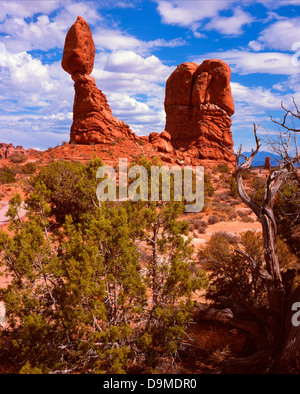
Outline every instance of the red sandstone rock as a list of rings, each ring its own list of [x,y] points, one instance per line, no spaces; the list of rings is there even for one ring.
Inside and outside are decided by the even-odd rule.
[[[147,137],[137,137],[126,124],[113,116],[106,98],[102,91],[96,87],[95,80],[90,75],[93,69],[95,53],[95,46],[90,28],[83,18],[79,17],[69,30],[66,37],[62,62],[63,69],[71,75],[74,82],[75,96],[73,110],[73,123],[71,127],[70,143],[85,144],[83,145],[122,142],[128,145],[130,141],[142,141],[152,152],[154,147],[166,157],[169,162],[176,160],[181,163],[196,165],[203,163],[214,163],[219,160],[233,162],[233,156],[224,149],[223,145],[231,150],[233,146],[230,128],[231,124],[231,116],[235,111],[230,89],[230,69],[227,64],[219,60],[206,60],[199,66],[195,63],[184,63],[178,66],[168,79],[166,85],[165,107],[166,113],[166,125],[164,133],[152,133]]]
[[[201,103],[209,103],[214,104],[221,108],[225,110],[230,117],[234,114],[234,105],[230,87],[231,71],[229,66],[225,62],[215,59],[210,60],[205,60],[197,69],[194,75],[195,83],[199,77],[201,79],[205,76],[206,81],[199,87],[206,91],[205,100]],[[193,90],[197,90],[197,86],[194,82]]]
[[[149,134],[149,142],[156,147],[159,152],[170,153],[174,150],[170,142],[171,138],[170,134],[165,131],[161,133],[161,134],[153,132]]]
[[[90,28],[82,17],[78,17],[76,21],[69,30],[66,37],[62,62],[62,66],[64,70],[70,73],[74,82],[75,96],[73,110],[73,123],[71,127],[70,143],[85,144],[94,144],[106,142],[110,142],[119,138],[138,139],[127,125],[113,116],[105,95],[97,88],[94,78],[89,75],[93,69],[95,53],[95,48]]]
[[[73,109],[73,123],[71,127],[70,143],[87,144],[110,142],[119,138],[126,137],[124,138],[136,139],[135,135],[127,125],[113,116],[106,98],[102,91],[96,87],[94,78],[88,75],[75,74],[76,78],[72,77],[75,81],[75,97]]]
[[[95,47],[90,27],[89,26],[82,17],[79,16],[76,21],[71,27],[68,32],[66,36],[63,54],[62,65],[63,69],[70,74],[73,75],[77,72],[81,74],[90,74],[93,70],[95,54]]]
[[[206,60],[199,66],[194,63],[184,63],[178,66],[168,79],[166,84],[165,99],[166,123],[165,129],[171,137],[171,143],[174,148],[183,150],[191,157],[207,160],[221,160],[230,162],[234,162],[234,156],[227,151],[223,146],[232,151],[233,144],[231,128],[231,116],[234,112],[234,105],[230,87],[231,72],[229,66],[221,60],[212,59],[214,60]]]
[[[267,156],[265,159],[264,169],[270,170],[271,168],[271,157]]]
[[[20,145],[14,147],[12,143],[8,144],[2,143],[0,143],[0,158],[3,159],[10,158],[15,155],[26,155],[27,153],[26,149],[25,149]]]
[[[165,97],[165,106],[174,105],[182,105],[191,106],[191,96],[193,75],[198,67],[197,63],[181,63],[169,77],[166,83],[166,92],[168,92]]]

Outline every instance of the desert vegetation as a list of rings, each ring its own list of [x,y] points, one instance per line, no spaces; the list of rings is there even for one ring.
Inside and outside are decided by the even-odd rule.
[[[118,205],[107,203],[100,206],[95,202],[96,170],[102,163],[96,158],[86,165],[76,162],[58,161],[40,169],[29,181],[30,191],[24,202],[28,211],[28,220],[22,221],[18,214],[22,201],[21,196],[17,194],[11,199],[9,211],[13,236],[2,230],[0,237],[1,249],[1,264],[11,279],[9,286],[1,291],[1,298],[5,300],[9,333],[1,333],[1,360],[11,364],[14,372],[25,373],[61,373],[65,372],[116,373],[129,372],[135,368],[154,372],[165,358],[175,356],[193,309],[192,294],[208,284],[204,272],[196,268],[191,257],[190,239],[184,240],[183,235],[188,235],[188,223],[178,219],[183,209],[182,203],[126,203]]]

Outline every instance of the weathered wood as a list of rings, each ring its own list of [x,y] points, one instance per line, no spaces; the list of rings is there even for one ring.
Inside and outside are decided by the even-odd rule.
[[[269,312],[265,319],[259,319],[265,326],[268,336],[268,346],[265,350],[255,354],[243,360],[235,360],[241,364],[248,365],[261,361],[264,357],[269,364],[265,371],[268,372],[273,368],[281,370],[292,370],[300,353],[300,326],[296,327],[291,324],[291,307],[293,300],[300,301],[300,286],[297,287],[292,294],[290,294],[291,284],[287,282],[287,287],[285,288],[281,272],[277,251],[277,226],[273,209],[274,205],[275,197],[282,183],[288,175],[290,169],[299,159],[298,155],[288,160],[282,160],[277,171],[275,171],[268,176],[266,187],[261,207],[249,195],[244,188],[242,175],[244,170],[249,169],[252,163],[254,157],[259,150],[261,145],[261,141],[257,136],[257,126],[254,124],[254,132],[256,143],[256,149],[252,151],[249,157],[244,157],[245,161],[239,165],[239,160],[241,156],[241,146],[236,155],[236,180],[238,192],[242,200],[256,215],[262,226],[264,254],[266,269],[260,268],[257,273],[264,281],[268,296]],[[226,310],[217,312],[213,311],[206,316],[225,318],[228,323],[229,315]],[[256,268],[256,263],[252,257],[241,251],[236,251],[245,257],[249,261],[252,268]],[[230,316],[231,322],[237,322],[235,316]],[[229,366],[237,363],[231,360],[228,364]],[[253,318],[257,320],[257,314],[253,312]]]

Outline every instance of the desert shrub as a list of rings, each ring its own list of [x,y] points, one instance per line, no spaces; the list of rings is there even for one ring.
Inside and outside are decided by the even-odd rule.
[[[207,243],[206,246],[201,248],[198,253],[198,257],[201,264],[203,264],[210,273],[211,286],[207,292],[206,298],[214,302],[214,304],[223,308],[229,308],[235,311],[237,303],[235,301],[236,297],[241,297],[251,305],[258,306],[265,304],[265,290],[262,281],[254,275],[253,277],[249,264],[244,257],[234,251],[239,246],[238,239],[225,232],[213,234],[211,238]],[[258,266],[263,265],[263,252],[261,238],[260,234],[256,234],[253,232],[247,232],[241,235],[241,242],[242,248],[254,258]]]
[[[238,210],[237,213],[238,216],[242,218],[243,217],[249,216],[248,215],[248,211],[240,210]]]
[[[24,154],[20,153],[16,153],[14,154],[9,158],[12,163],[17,163],[17,164],[26,162],[27,161],[27,157]]]
[[[238,235],[230,233],[226,231],[220,231],[216,234],[219,234],[217,235],[224,238],[231,244],[236,245],[241,242],[241,237]]]
[[[208,224],[214,224],[219,222],[220,220],[218,216],[216,215],[210,215],[208,218]]]
[[[36,170],[37,168],[36,163],[32,162],[29,162],[25,164],[21,167],[21,173],[26,174],[33,174]]]
[[[122,203],[106,202],[96,206],[87,202],[95,191],[95,172],[100,162],[95,160],[85,165],[74,163],[56,162],[45,168],[31,180],[32,191],[27,200],[27,205],[30,209],[28,220],[20,223],[15,220],[16,212],[23,202],[18,194],[10,202],[10,214],[12,233],[0,232],[0,266],[11,278],[11,285],[0,294],[6,305],[7,318],[10,328],[10,336],[5,341],[0,333],[0,364],[4,359],[17,372],[34,373],[111,373],[116,374],[128,372],[134,366],[144,367],[146,371],[155,372],[161,361],[174,356],[183,337],[194,307],[193,292],[207,285],[206,276],[193,265],[193,250],[188,237],[188,223],[178,219],[185,206],[180,202],[137,202],[127,201]],[[59,220],[60,228],[53,227],[52,215]],[[147,253],[141,256],[138,248],[144,248]],[[84,214],[81,218],[75,214],[78,209]]]
[[[198,228],[197,229],[199,234],[204,234],[206,232],[207,226],[198,226]]]
[[[213,168],[214,172],[218,172],[224,174],[229,174],[230,172],[230,171],[229,167],[227,163],[222,163],[221,165],[221,163],[217,165],[218,166]]]
[[[226,217],[231,217],[229,216],[235,215],[235,210],[230,204],[224,203],[217,203],[213,205],[214,212],[215,210],[219,216],[222,214]]]
[[[212,201],[213,205],[220,203],[221,199],[220,201],[220,194],[215,194]]]
[[[229,192],[225,191],[219,194],[219,198],[222,202],[223,201],[229,202],[231,198],[231,196]]]
[[[229,220],[235,220],[237,216],[236,212],[234,210],[229,212],[227,217],[228,217]]]
[[[206,221],[204,220],[192,219],[189,221],[190,225],[190,231],[196,230],[200,233],[204,233],[208,225]]]
[[[237,185],[236,181],[234,177],[231,177],[229,185],[230,191],[230,195],[235,198],[237,198],[239,195],[237,187]]]
[[[204,178],[204,189],[205,197],[212,197],[214,194],[215,190],[212,184],[211,179],[211,174],[206,172],[205,171]]]
[[[208,226],[208,224],[205,220],[202,220],[198,221],[198,222],[195,227],[200,234],[201,234],[205,233]]]
[[[16,170],[14,167],[4,166],[1,168],[0,169],[0,184],[5,184],[17,182],[15,176],[17,171]]]
[[[193,231],[195,229],[196,223],[197,221],[193,219],[189,221],[189,231]]]
[[[300,214],[299,216],[300,208],[300,188],[299,183],[296,179],[292,179],[282,184],[277,194],[277,198],[275,199],[274,212],[276,220],[278,227],[278,233],[287,243],[298,256],[300,256]]]
[[[66,215],[71,215],[74,221],[78,222],[84,219],[85,213],[95,210],[97,180],[96,175],[97,169],[104,163],[99,159],[93,159],[87,165],[80,162],[56,161],[47,166],[40,167],[40,172],[31,179],[30,184],[34,191],[32,196],[27,202],[30,208],[36,209],[36,205],[39,205],[41,199],[49,203],[50,210],[49,215],[54,215],[56,222],[61,225],[64,222]]]
[[[246,223],[246,222],[250,223],[248,222],[254,222],[255,220],[250,216],[245,216],[241,217],[240,221],[241,219],[241,221]]]
[[[242,177],[244,180],[248,180],[252,178],[253,177],[253,173],[252,173],[251,169],[247,169],[242,172]]]
[[[266,178],[261,177],[257,177],[255,178],[254,178],[250,185],[252,190],[251,195],[251,196],[257,204],[262,205],[263,198],[266,186],[267,181]]]
[[[241,221],[246,222],[252,222],[255,220],[250,216],[252,213],[252,211],[248,209],[249,210],[239,210],[237,211],[237,215],[239,216]]]
[[[198,255],[199,261],[210,273],[211,286],[207,292],[206,297],[220,307],[235,310],[241,299],[249,305],[260,310],[267,306],[266,291],[265,283],[257,274],[257,269],[260,267],[265,269],[264,254],[262,236],[261,232],[247,231],[238,237],[225,232],[220,232],[213,234],[211,238],[204,247],[200,248]],[[278,254],[281,269],[285,270],[296,262],[297,258],[283,240],[280,237],[277,244]],[[254,259],[257,268],[253,270],[247,258],[236,252],[236,248],[242,250]]]

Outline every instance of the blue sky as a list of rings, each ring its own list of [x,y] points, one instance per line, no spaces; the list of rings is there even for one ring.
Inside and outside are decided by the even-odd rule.
[[[244,152],[253,146],[253,123],[260,124],[262,134],[268,128],[271,134],[277,132],[277,128],[269,120],[269,113],[279,120],[282,114],[280,107],[282,100],[288,108],[291,103],[291,94],[300,104],[300,0],[278,0],[244,1],[222,0],[217,1],[197,0],[154,0],[86,1],[66,0],[0,1],[0,141],[33,148],[46,149],[69,140],[74,93],[72,77],[60,68],[65,35],[78,16],[82,16],[91,27],[96,48],[96,55],[93,73],[97,85],[107,97],[114,115],[128,124],[137,135],[148,135],[151,131],[162,132],[165,124],[164,101],[165,81],[178,64],[188,61],[199,63],[206,59],[218,58],[227,62],[232,70],[231,86],[236,110],[232,118],[232,129],[235,148],[242,144]]]

